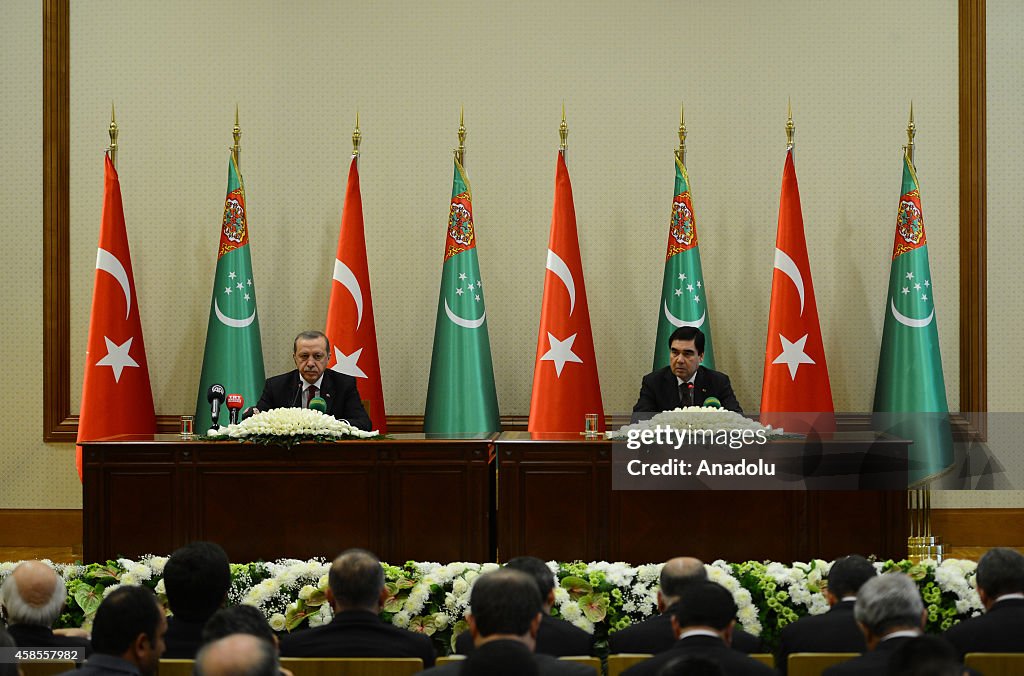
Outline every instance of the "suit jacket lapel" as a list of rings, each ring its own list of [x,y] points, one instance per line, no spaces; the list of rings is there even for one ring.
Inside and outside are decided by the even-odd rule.
[[[329,369],[324,372],[321,384],[321,389],[320,396],[326,401],[326,413],[332,416],[334,411],[335,387],[335,382],[331,371]]]

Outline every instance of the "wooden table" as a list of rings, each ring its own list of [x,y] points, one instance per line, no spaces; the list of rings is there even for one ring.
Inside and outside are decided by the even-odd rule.
[[[192,539],[220,542],[234,562],[320,556],[331,557],[347,547],[366,547],[385,561],[486,561],[491,559],[488,451],[492,449],[490,437],[434,439],[421,435],[396,435],[396,439],[301,444],[290,449],[232,442],[184,441],[174,435],[126,436],[84,443],[83,509],[85,561],[93,562],[119,556],[134,557],[148,553],[165,555]]]

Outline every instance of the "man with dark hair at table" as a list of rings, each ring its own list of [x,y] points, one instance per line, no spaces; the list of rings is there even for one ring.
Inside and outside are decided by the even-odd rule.
[[[93,653],[80,669],[66,672],[60,676],[154,676],[157,672],[160,659],[164,652],[164,635],[168,628],[164,612],[152,591],[146,587],[125,585],[114,590],[102,602],[97,610],[92,627],[92,639]]]
[[[993,548],[986,552],[979,561],[976,571],[977,590],[985,610],[983,615],[963,621],[949,629],[944,636],[956,649],[961,659],[969,652],[1024,652],[1024,556],[1010,548]]]
[[[671,622],[671,608],[678,602],[683,590],[691,584],[706,582],[708,578],[705,566],[701,560],[691,557],[676,557],[666,562],[661,570],[658,594],[658,614],[611,634],[608,641],[610,654],[627,653],[658,654],[671,648],[677,640]],[[761,652],[761,639],[735,627],[732,634],[731,648],[744,653]]]
[[[504,567],[524,572],[536,582],[541,599],[542,620],[536,638],[535,652],[559,657],[564,656],[582,656],[591,655],[593,650],[593,635],[560,618],[552,616],[551,612],[555,602],[555,575],[543,560],[528,555],[510,559]],[[473,642],[467,631],[456,638],[456,653],[461,654],[470,654],[473,650]]]
[[[243,604],[221,608],[212,615],[204,625],[201,636],[204,645],[209,643],[234,634],[248,634],[265,640],[273,646],[276,653],[279,643],[279,639],[272,629],[262,612],[253,606]]]
[[[633,409],[633,413],[658,412],[689,406],[702,406],[708,398],[717,398],[723,408],[742,414],[742,410],[732,389],[729,376],[700,365],[704,354],[705,336],[697,327],[685,326],[676,329],[669,337],[669,365],[654,371],[643,378],[639,397]]]
[[[246,633],[236,633],[215,640],[203,646],[197,655],[193,672],[194,676],[281,676],[277,651],[269,642],[254,635]]]
[[[281,655],[288,657],[410,657],[422,659],[425,667],[434,665],[435,653],[431,641],[427,636],[399,628],[380,619],[381,606],[387,595],[383,568],[378,558],[370,552],[360,549],[349,549],[337,557],[330,568],[327,598],[334,613],[334,619],[328,624],[288,634],[281,639]]]
[[[906,643],[921,635],[927,616],[917,585],[910,577],[903,573],[888,573],[874,577],[864,583],[857,594],[854,610],[855,617],[864,635],[868,652],[854,659],[832,666],[823,672],[828,676],[866,676],[885,672],[894,653]]]
[[[672,607],[672,624],[677,640],[672,648],[632,667],[624,673],[629,676],[655,676],[666,665],[681,657],[694,656],[710,659],[721,667],[724,673],[737,676],[769,676],[776,673],[773,669],[729,647],[735,623],[737,608],[730,592],[720,585],[710,581],[688,585],[681,593],[680,601]]]
[[[789,655],[793,653],[831,652],[836,653],[862,653],[866,651],[865,639],[854,617],[854,607],[858,591],[864,583],[876,576],[876,570],[871,562],[859,555],[851,555],[834,561],[829,571],[824,595],[830,606],[830,611],[820,615],[808,615],[785,627],[780,634],[778,649],[776,653],[776,666],[783,675],[787,673]]]
[[[51,627],[59,617],[67,597],[65,582],[50,565],[37,561],[24,561],[16,567],[0,588],[0,607],[7,622],[9,633],[17,645],[25,647],[58,648],[79,647],[85,651],[84,658],[92,651],[89,639],[79,636],[55,634]]]
[[[166,658],[179,659],[193,659],[202,643],[202,630],[206,622],[225,602],[231,583],[230,564],[226,553],[218,544],[198,541],[186,545],[173,552],[166,563],[163,574],[167,598],[172,615],[168,622]]]
[[[466,632],[476,647],[464,663],[454,662],[422,672],[426,676],[454,676],[461,673],[476,673],[489,675],[538,673],[545,676],[593,676],[593,669],[584,665],[535,652],[536,641],[542,622],[542,600],[535,581],[528,573],[507,567],[482,575],[475,580],[470,595],[470,613],[467,617],[469,628]]]
[[[323,332],[310,330],[298,334],[293,343],[293,359],[296,369],[284,374],[267,379],[259,401],[247,414],[285,407],[312,408],[311,403],[318,398],[324,401],[324,412],[336,418],[345,420],[355,427],[369,432],[372,428],[371,421],[361,401],[354,377],[339,370],[340,363],[332,369],[327,368],[331,355],[329,340]]]
[[[965,676],[971,672],[958,662],[955,650],[948,642],[937,636],[924,634],[906,642],[894,652],[889,662],[887,676]]]

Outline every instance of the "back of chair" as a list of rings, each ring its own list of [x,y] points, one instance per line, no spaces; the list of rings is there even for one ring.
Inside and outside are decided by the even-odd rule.
[[[73,661],[63,660],[62,661],[44,662],[23,662],[19,664],[24,676],[55,676],[56,674],[75,669],[77,664]]]
[[[446,656],[440,656],[436,658],[436,665],[439,666],[454,662],[457,662],[466,659],[466,655],[453,654]]]
[[[419,658],[280,658],[281,666],[289,670],[296,676],[411,676],[423,670],[423,661]]]
[[[1024,653],[967,653],[964,662],[966,666],[987,676],[1015,676],[1024,673]]]
[[[752,653],[747,656],[771,668],[774,668],[774,655],[767,653]]]
[[[593,668],[598,676],[601,676],[601,661],[599,658],[590,656],[563,656],[558,659],[578,663]]]
[[[612,654],[608,656],[608,676],[620,676],[627,669],[650,658],[654,655],[646,654],[620,653],[622,654]]]
[[[160,659],[158,672],[159,676],[191,676],[194,665],[194,660],[188,659]]]
[[[793,653],[789,655],[787,673],[791,676],[820,676],[823,670],[831,666],[858,657],[860,653]]]

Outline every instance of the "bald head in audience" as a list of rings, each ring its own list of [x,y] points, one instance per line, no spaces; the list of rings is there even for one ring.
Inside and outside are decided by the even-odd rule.
[[[197,676],[280,676],[277,652],[271,643],[251,634],[233,634],[207,644],[198,652],[193,673]]]
[[[66,587],[63,581],[51,567],[38,561],[27,561],[18,565],[4,584],[0,596],[0,604],[5,610],[8,624],[50,627],[59,616],[67,595]]]
[[[707,573],[702,561],[693,557],[676,557],[665,563],[660,574],[660,587],[658,593],[658,601],[659,611],[663,612],[670,606],[678,602],[684,588],[691,584],[707,581]]]

